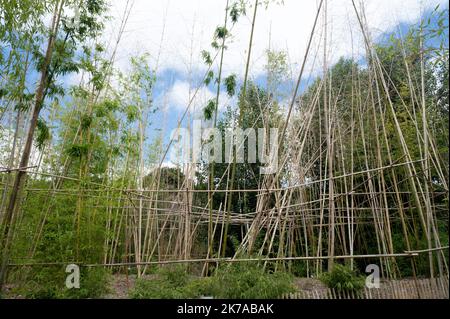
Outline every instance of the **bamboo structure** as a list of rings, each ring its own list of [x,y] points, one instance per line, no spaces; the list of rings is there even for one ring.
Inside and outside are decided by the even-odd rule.
[[[175,263],[203,263],[203,274],[209,273],[207,265],[224,262],[254,261],[278,269],[292,268],[295,263],[304,263],[308,276],[318,275],[326,269],[332,270],[335,261],[348,261],[353,268],[361,259],[379,264],[384,278],[399,278],[399,260],[406,257],[416,275],[416,257],[423,253],[427,254],[431,277],[448,277],[448,263],[444,252],[448,247],[441,243],[438,223],[449,206],[435,204],[436,197],[448,196],[448,170],[436,147],[436,136],[428,124],[425,99],[424,60],[422,55],[421,84],[412,80],[407,59],[404,72],[410,79],[407,88],[415,98],[413,106],[402,103],[404,113],[414,124],[414,138],[406,134],[393,101],[400,88],[396,87],[383,65],[372,41],[363,6],[352,1],[359,32],[364,40],[367,64],[364,77],[353,70],[348,80],[350,88],[340,88],[330,68],[330,38],[332,34],[327,15],[327,0],[318,2],[315,18],[297,80],[285,116],[279,124],[278,167],[276,173],[255,177],[259,187],[244,189],[234,184],[236,177],[236,153],[219,178],[215,175],[214,164],[209,166],[207,189],[197,187],[195,176],[197,166],[190,164],[178,168],[177,176],[169,176],[163,166],[173,140],[158,149],[160,156],[157,167],[146,177],[144,159],[146,115],[153,106],[151,93],[144,105],[139,105],[139,118],[136,133],[139,138],[137,156],[129,148],[122,161],[108,159],[104,176],[100,179],[89,176],[88,168],[91,151],[75,174],[69,174],[70,159],[62,158],[63,167],[54,172],[28,164],[28,158],[15,167],[12,160],[7,168],[0,167],[0,174],[28,175],[30,179],[49,182],[50,188],[24,185],[23,192],[28,196],[42,196],[46,200],[24,261],[16,260],[9,261],[11,267],[31,265],[43,235],[45,223],[54,210],[60,195],[77,204],[73,224],[78,238],[84,230],[79,228],[84,219],[92,222],[101,217],[107,234],[103,239],[102,260],[81,260],[81,248],[74,254],[74,259],[87,267],[102,266],[112,268],[136,265],[138,277],[145,274],[151,265]],[[299,97],[299,88],[311,60],[321,59],[322,54],[323,72],[309,99]],[[6,222],[7,250],[13,240],[12,230],[20,228],[21,217],[15,214],[17,203],[14,192],[8,210],[2,200],[2,217]],[[213,62],[218,58],[219,70],[213,127],[216,127],[225,43],[225,36]],[[246,64],[243,94],[245,98],[258,5],[255,1]],[[250,194],[256,197],[255,211],[233,211],[232,203]],[[187,107],[177,122],[178,130],[189,115],[199,88],[190,90]],[[77,134],[65,138],[78,142],[95,139],[93,133],[77,128]],[[229,255],[231,228],[242,231],[238,246]],[[259,117],[265,125],[264,130],[268,132],[270,127],[265,108],[261,103]],[[92,113],[92,107],[101,94],[93,92],[85,111]],[[3,199],[9,194],[10,181],[10,177],[2,179]],[[412,243],[421,236],[426,237],[427,247],[422,249]],[[439,187],[433,187],[432,171],[439,177]],[[420,146],[419,156],[411,151],[413,145]],[[405,248],[402,252],[395,248],[400,240]],[[403,237],[392,236],[396,226]],[[351,98],[344,96],[343,89],[351,91]],[[229,9],[227,4],[224,23],[226,27]],[[110,139],[111,146],[118,141],[119,136]],[[27,142],[26,151],[30,152],[31,140]],[[24,182],[17,176],[16,186]],[[238,124],[244,115],[241,109]],[[361,155],[354,152],[358,145]]]

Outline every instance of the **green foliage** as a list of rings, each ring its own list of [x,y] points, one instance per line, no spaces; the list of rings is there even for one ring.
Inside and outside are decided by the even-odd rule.
[[[266,50],[267,63],[266,63],[265,67],[267,74],[267,86],[270,93],[275,94],[278,90],[280,85],[285,81],[289,74],[288,70],[289,70],[287,62],[287,53],[283,51],[270,50]]]
[[[202,50],[201,55],[202,53],[202,57],[205,63],[205,64],[210,65],[212,64],[212,60],[211,56],[209,52],[205,50]]]
[[[214,37],[218,39],[222,39],[223,41],[228,34],[229,33],[226,27],[217,27],[215,32]]]
[[[134,122],[139,116],[139,110],[137,106],[135,105],[128,105],[126,108],[126,114],[128,122]]]
[[[211,82],[214,76],[214,72],[213,71],[209,71],[206,76],[204,80],[205,85],[209,85]]]
[[[92,116],[88,114],[83,114],[80,121],[80,125],[82,130],[86,130],[90,128],[91,125],[93,120]]]
[[[279,298],[282,294],[294,291],[292,283],[292,277],[286,273],[268,273],[264,271],[262,267],[254,263],[244,263],[227,264],[217,270],[212,277],[202,278],[189,278],[184,267],[167,267],[160,269],[157,273],[157,277],[153,279],[144,279],[138,280],[134,289],[130,294],[130,298],[143,299],[172,299],[195,298],[202,296],[212,296],[216,298],[254,299]]]
[[[224,79],[225,84],[227,93],[229,97],[230,97],[234,96],[236,88],[236,76],[237,75],[233,74]]]
[[[233,3],[230,10],[230,16],[233,23],[236,23],[241,15],[245,15],[246,13],[245,2],[241,0]]]
[[[6,96],[7,96],[8,93],[6,89],[2,87],[0,89],[0,99],[1,99]]]
[[[68,274],[65,270],[65,265],[78,262],[89,263],[98,263],[103,253],[105,215],[97,208],[89,208],[89,215],[84,211],[76,212],[77,198],[73,196],[67,195],[49,198],[46,192],[28,197],[22,208],[24,212],[23,222],[19,225],[16,244],[14,246],[12,259],[23,258],[24,254],[28,254],[32,250],[36,250],[29,262],[34,263],[63,263],[63,265],[38,266],[17,269],[11,274],[13,278],[17,278],[18,288],[18,293],[28,298],[96,298],[101,297],[108,292],[109,280],[109,270],[102,268],[89,268],[80,266],[80,289],[66,289],[65,281]],[[50,188],[50,181],[29,181],[31,187],[42,188]],[[83,198],[81,204],[91,205],[95,202],[91,198]],[[79,213],[79,232],[74,225],[74,217]],[[45,223],[42,223],[42,212],[51,211],[46,218]],[[73,182],[67,182],[64,187],[70,189],[76,186]],[[36,229],[41,229],[41,235],[37,238]]]
[[[37,128],[36,137],[36,145],[41,151],[44,147],[45,143],[51,139],[51,137],[50,130],[46,123],[43,119],[39,118],[37,122],[37,125],[36,130]]]
[[[94,37],[98,32],[102,30],[104,26],[102,21],[96,18],[101,15],[107,10],[107,5],[105,0],[84,0],[82,5],[78,4],[73,4],[78,6],[79,17],[76,21],[71,17],[63,17],[63,27],[65,32],[72,35],[73,39],[80,41],[84,40],[88,37]]]
[[[63,268],[43,267],[34,269],[28,274],[29,278],[23,285],[18,287],[15,292],[22,295],[27,298],[36,299],[76,299],[99,298],[110,292],[109,285],[110,275],[105,269],[97,268],[92,268],[88,269],[84,268],[80,268],[80,288],[74,288],[68,289],[65,285],[65,281],[67,274]]]
[[[176,299],[189,298],[191,291],[187,289],[187,286],[190,281],[190,279],[186,272],[185,268],[181,266],[169,267],[160,268],[156,274],[156,278],[152,279],[138,279],[135,286],[129,296],[134,299]]]
[[[216,109],[216,104],[214,100],[215,99],[210,99],[207,104],[204,108],[203,112],[205,120],[211,120]]]
[[[351,291],[357,292],[364,288],[365,281],[364,277],[359,275],[348,266],[346,266],[339,264],[335,264],[332,271],[327,273],[323,273],[320,277],[321,281],[325,283],[329,288],[336,289],[340,291],[350,292]]]
[[[216,40],[213,40],[211,43],[211,47],[212,47],[217,50],[218,50],[220,46],[219,45]]]
[[[286,293],[293,292],[294,288],[292,283],[293,277],[286,273],[281,272],[267,273],[262,266],[255,262],[239,262],[237,263],[231,263],[218,268],[214,276],[212,277],[210,290],[213,296],[217,298],[244,299],[268,299],[277,298]]]
[[[71,144],[67,149],[67,151],[66,151],[69,156],[75,158],[80,158],[87,155],[88,151],[88,145],[82,144]]]

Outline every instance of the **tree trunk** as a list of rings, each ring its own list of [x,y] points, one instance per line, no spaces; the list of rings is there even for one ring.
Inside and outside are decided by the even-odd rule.
[[[60,19],[63,2],[63,0],[55,5],[55,8],[52,21],[51,33],[50,33],[46,51],[45,60],[41,72],[41,78],[35,96],[35,102],[32,111],[32,115],[30,119],[29,127],[24,148],[19,166],[14,182],[9,201],[5,214],[3,222],[2,247],[2,258],[0,270],[0,290],[1,292],[6,276],[12,237],[14,227],[14,217],[15,213],[18,208],[17,204],[21,196],[23,186],[26,176],[26,169],[30,157],[34,134],[40,111],[44,101],[44,92],[47,85],[49,66],[51,62],[53,48]]]

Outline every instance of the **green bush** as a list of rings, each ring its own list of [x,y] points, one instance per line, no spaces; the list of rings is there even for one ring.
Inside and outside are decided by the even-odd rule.
[[[110,292],[109,282],[111,278],[108,270],[101,268],[90,268],[83,271],[83,267],[81,270],[80,283],[80,289],[64,289],[64,297],[67,298],[83,299],[90,298],[100,298],[104,296]]]
[[[364,277],[359,275],[354,271],[350,267],[338,264],[335,264],[331,272],[325,273],[320,276],[321,281],[329,287],[340,291],[344,291],[348,292],[352,291],[357,292],[364,288],[365,281]]]
[[[188,276],[183,268],[164,268],[159,271],[157,277],[153,279],[141,279],[137,281],[135,287],[130,294],[130,298],[143,299],[171,299],[198,298],[201,296],[212,296],[216,298],[257,299],[279,298],[282,294],[294,291],[292,280],[292,276],[286,273],[268,273],[260,266],[254,263],[233,263],[218,268],[212,277],[202,278],[193,278]]]
[[[160,279],[148,280],[141,279],[136,282],[135,287],[130,294],[130,298],[137,299],[181,299],[186,298],[185,296],[183,287],[176,287],[165,281]]]
[[[100,298],[109,292],[109,285],[110,275],[107,270],[99,268],[93,268],[89,269],[83,268],[80,269],[80,288],[76,288],[70,289],[66,288],[65,283],[67,272],[48,267],[43,267],[40,269],[36,269],[29,274],[26,281],[16,289],[16,293],[22,295],[27,298],[36,299],[77,299]]]
[[[192,279],[188,275],[184,267],[179,266],[175,267],[168,267],[160,268],[156,273],[156,278],[150,279],[138,279],[134,288],[130,294],[130,298],[139,299],[175,299],[192,298],[197,297],[195,291],[194,286],[191,286]]]
[[[263,267],[255,263],[233,263],[217,269],[216,273],[212,280],[210,289],[213,296],[217,298],[256,299],[267,299],[280,297],[282,294],[294,291],[292,276],[286,273],[279,272],[273,273],[268,273],[264,271]]]

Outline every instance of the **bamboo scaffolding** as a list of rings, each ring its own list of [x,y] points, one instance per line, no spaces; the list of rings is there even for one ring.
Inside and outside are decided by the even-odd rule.
[[[89,164],[93,150],[74,167],[66,155],[58,157],[63,166],[47,169],[40,165],[45,155],[40,156],[37,165],[14,168],[14,160],[0,169],[0,173],[26,174],[41,182],[48,182],[48,188],[31,184],[21,188],[27,196],[38,196],[44,200],[28,250],[27,260],[32,260],[42,239],[48,219],[59,200],[68,198],[75,203],[73,218],[77,243],[74,258],[83,267],[113,267],[136,266],[139,277],[145,274],[150,266],[177,263],[203,263],[203,274],[208,274],[208,264],[227,262],[261,262],[266,266],[274,264],[275,270],[293,266],[293,261],[305,261],[307,276],[319,275],[325,269],[332,270],[336,260],[348,260],[353,269],[355,259],[378,259],[384,277],[395,278],[401,275],[397,258],[409,257],[414,278],[418,269],[415,257],[426,254],[431,277],[448,277],[448,266],[444,250],[449,248],[441,244],[439,227],[445,222],[448,205],[442,204],[441,199],[448,195],[448,172],[440,155],[427,112],[423,42],[420,46],[420,81],[415,80],[403,46],[403,60],[411,104],[403,98],[390,73],[383,64],[372,40],[363,5],[352,4],[364,45],[367,67],[362,74],[356,65],[338,82],[331,66],[333,32],[327,0],[321,0],[318,4],[305,52],[295,84],[286,106],[288,111],[277,124],[281,132],[278,147],[278,168],[274,174],[258,175],[252,171],[257,187],[236,185],[236,154],[245,144],[236,145],[220,178],[211,163],[202,173],[207,177],[207,189],[197,183],[195,174],[203,169],[194,164],[178,165],[170,183],[164,181],[163,164],[174,139],[158,147],[158,167],[146,177],[145,165],[146,113],[153,104],[152,95],[138,108],[142,116],[132,130],[138,137],[136,155],[129,148],[121,160],[112,157],[112,146],[119,142],[117,134],[108,140],[111,150],[107,156],[105,172],[99,177],[90,173]],[[104,225],[104,235],[100,263],[80,260],[80,239],[83,220],[87,228],[89,246],[93,237],[93,226],[99,217]],[[324,68],[307,98],[298,94],[310,60]],[[257,93],[257,119],[250,123],[251,129],[261,122],[265,133],[270,129],[270,109],[275,101],[264,104]],[[258,4],[255,0],[242,93],[242,99],[245,107],[250,71],[250,61]],[[219,67],[213,128],[216,126],[226,40],[225,36],[212,61],[218,60]],[[81,123],[72,123],[75,107],[70,114],[70,122],[77,128],[73,139],[66,131],[63,142],[93,143],[91,130],[81,131]],[[177,120],[177,130],[185,120],[190,128],[191,111],[201,86],[194,88],[190,82],[189,95],[185,110]],[[101,93],[86,84],[89,97],[83,110],[90,114]],[[398,108],[404,111],[413,128],[412,138],[408,134],[400,121]],[[54,266],[66,263],[10,263],[8,267]],[[233,247],[232,257],[227,257],[232,231],[234,236],[240,236],[238,247]],[[9,177],[4,179],[4,199],[10,190]],[[247,211],[245,198],[255,198],[255,205]],[[120,35],[129,14],[127,5],[120,28]],[[243,203],[240,211],[232,209],[235,200]],[[417,249],[422,238],[426,241],[427,249]],[[224,25],[227,25],[229,5],[227,0]],[[201,80],[205,80],[212,68],[212,62]],[[239,110],[239,125],[245,115],[243,110]],[[19,227],[24,215],[22,211],[17,217]],[[401,253],[394,253],[398,243],[402,245]],[[413,144],[417,144],[417,153],[412,152]],[[191,64],[194,44],[191,40]],[[117,43],[110,61],[114,60]]]

